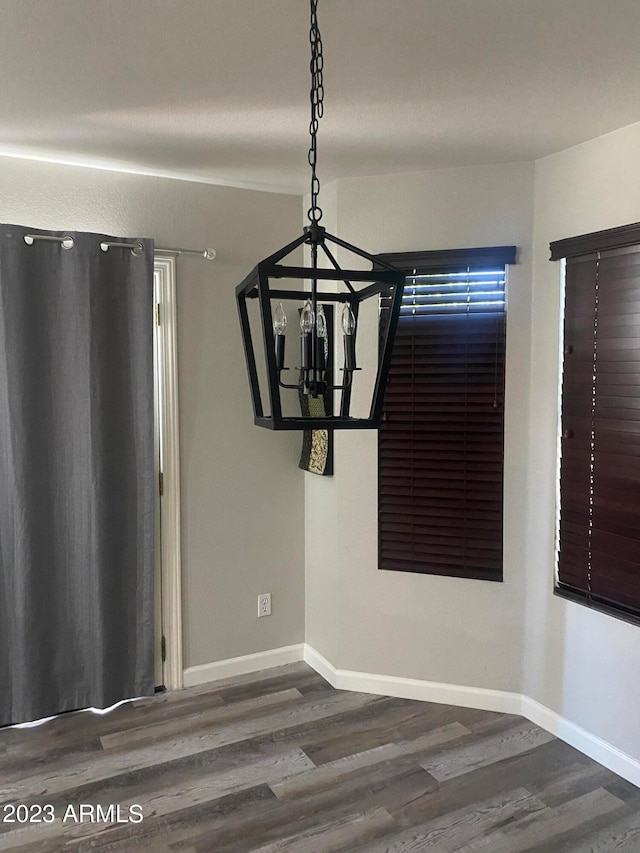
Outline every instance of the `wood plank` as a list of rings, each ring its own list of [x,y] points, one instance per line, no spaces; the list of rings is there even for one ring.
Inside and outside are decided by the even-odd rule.
[[[226,704],[219,695],[199,695],[184,703],[148,705],[135,710],[132,703],[128,703],[105,715],[99,715],[88,712],[74,712],[62,715],[43,726],[25,730],[27,737],[23,736],[23,730],[13,730],[17,737],[7,748],[1,765],[6,774],[20,770],[28,761],[33,767],[46,765],[72,755],[102,750],[100,737],[124,730],[167,720],[177,721],[180,717],[193,715]]]
[[[143,707],[156,704],[160,695],[162,702],[179,703],[199,695],[215,695],[228,688],[236,690],[251,685],[257,688],[256,696],[262,692],[268,692],[268,687],[265,691],[261,690],[260,685],[266,685],[283,677],[291,680],[290,687],[296,686],[299,676],[304,679],[310,676],[314,678],[317,674],[305,663],[300,661],[293,663],[261,670],[241,675],[231,676],[174,691],[170,691],[133,701],[135,707]]]
[[[57,818],[54,823],[46,824],[9,825],[8,831],[0,832],[0,851],[24,851],[30,853],[39,849],[48,850],[62,849],[64,842],[62,822]],[[7,829],[6,823],[2,829]]]
[[[524,789],[520,788],[491,799],[454,811],[436,819],[397,834],[391,839],[379,841],[364,848],[363,853],[407,853],[420,850],[451,851],[509,821],[522,816],[534,815],[545,808],[544,804]]]
[[[603,789],[598,789],[554,808],[547,807],[536,814],[527,816],[460,847],[457,853],[519,853],[530,850],[532,846],[541,844],[549,850],[557,850],[562,836],[576,827],[582,827],[597,816],[618,812],[622,805],[621,801]]]
[[[278,707],[274,712],[246,719],[212,731],[193,733],[164,742],[120,752],[104,752],[100,756],[69,763],[66,759],[58,768],[50,768],[47,772],[20,778],[0,784],[0,802],[27,799],[74,788],[151,765],[165,765],[175,760],[238,742],[259,735],[278,731],[284,728],[320,719],[347,711],[360,709],[376,701],[376,697],[357,694],[344,694],[321,702],[300,702],[293,696],[291,706],[285,710]]]
[[[444,781],[478,768],[527,752],[536,747],[554,739],[553,735],[524,720],[512,726],[505,731],[491,736],[479,738],[469,745],[464,745],[452,750],[447,750],[422,762],[422,766],[439,781]]]
[[[340,720],[327,720],[326,725],[315,727],[302,737],[300,743],[314,763],[319,765],[387,743],[402,740],[411,740],[434,729],[457,722],[469,728],[481,721],[486,722],[488,717],[500,719],[500,715],[473,709],[461,709],[451,706],[400,699],[387,699],[363,710],[361,715]]]
[[[244,853],[255,846],[290,834],[294,828],[299,832],[330,820],[336,820],[357,810],[364,811],[374,808],[384,808],[387,802],[406,803],[438,784],[409,756],[404,756],[399,759],[366,768],[337,785],[303,797],[282,802],[275,799],[271,803],[265,800],[242,813],[238,810],[227,816],[220,816],[215,820],[199,822],[198,834],[185,833],[181,837],[194,843],[199,853]],[[176,837],[180,830],[175,829]]]
[[[490,797],[520,787],[532,790],[536,784],[544,785],[546,780],[562,779],[575,765],[572,761],[574,750],[561,741],[555,739],[529,752],[460,775],[441,783],[435,788],[399,807],[397,812],[390,806],[391,813],[399,822],[409,825],[417,824]]]
[[[305,701],[298,689],[294,688],[247,699],[229,705],[225,704],[175,719],[171,718],[161,722],[149,723],[124,729],[99,738],[103,749],[130,749],[141,744],[152,743],[191,731],[202,730],[249,718],[267,709],[277,707],[285,707],[296,701]]]
[[[297,749],[290,752],[263,757],[250,763],[233,767],[228,770],[194,774],[180,784],[162,785],[151,792],[136,798],[136,803],[141,806],[144,815],[159,817],[196,806],[210,803],[229,794],[238,792],[257,785],[266,784],[307,771],[314,766],[302,750]],[[67,833],[70,838],[97,836],[100,831],[88,824],[78,824]]]
[[[27,750],[23,761],[18,760],[14,754],[3,766],[3,777],[0,783],[0,800],[4,799],[2,794],[9,782],[18,782],[25,777],[25,765],[30,769],[30,775],[35,775],[35,771],[43,767],[47,773],[52,763],[56,765],[59,774],[76,770],[81,763],[104,761],[104,756],[94,754],[102,751],[100,740],[85,736],[85,740],[78,741],[74,746],[60,749],[44,750],[34,759]],[[238,717],[244,717],[259,713],[265,708],[277,709],[283,708],[292,703],[303,702],[303,698],[297,690],[292,689],[278,694],[269,694],[264,697],[250,700],[236,711]],[[216,705],[210,713],[214,723],[218,720],[223,721],[235,718],[234,712],[225,707],[218,709]],[[164,724],[170,727],[169,736],[174,732],[176,727],[181,734],[182,717]],[[119,730],[122,723],[118,721],[115,735],[106,737],[120,738]],[[98,718],[95,724],[98,729],[103,728]],[[52,738],[58,743],[57,731]],[[17,793],[15,786],[10,793]],[[132,730],[137,733],[137,727]]]
[[[201,833],[205,840],[214,837],[221,826],[228,828],[234,839],[241,845],[240,850],[246,852],[246,821],[255,815],[269,814],[274,804],[279,803],[267,785],[258,785],[218,799],[210,803],[205,803],[157,817],[153,815],[146,816],[142,823],[135,825],[114,825],[106,828],[91,838],[90,851],[129,851],[147,845],[152,851],[154,842],[159,839],[166,843],[192,846],[199,850],[198,841]],[[84,838],[67,840],[65,853],[86,853],[89,846]]]
[[[640,849],[640,820],[637,810],[633,810],[631,814],[627,814],[624,818],[617,820],[585,838],[575,841],[569,842],[558,849],[558,853],[637,853]]]
[[[608,783],[617,778],[611,771],[591,761],[584,756],[580,756],[581,762],[574,765],[569,763],[562,767],[562,771],[554,775],[546,774],[543,778],[528,783],[528,789],[548,806],[555,806],[576,798],[595,789],[606,786],[610,793],[622,800],[615,790],[610,789]]]
[[[348,756],[312,769],[269,785],[279,799],[286,800],[302,797],[339,784],[351,776],[359,770],[406,755],[414,755],[417,759],[421,754],[470,735],[470,731],[459,723],[452,724],[436,729],[414,740],[386,744]]]
[[[320,825],[305,831],[253,849],[252,853],[299,853],[304,850],[317,851],[324,853],[357,849],[370,838],[395,827],[394,819],[383,809],[376,809],[360,813],[350,814],[338,819]]]
[[[327,694],[336,691],[319,674],[302,664],[306,669],[299,669],[299,664],[294,672],[285,672],[260,681],[254,680],[244,684],[228,683],[223,687],[216,682],[215,696],[220,698],[226,705],[271,692],[276,692],[290,688],[295,688],[305,696],[311,693],[321,691]]]

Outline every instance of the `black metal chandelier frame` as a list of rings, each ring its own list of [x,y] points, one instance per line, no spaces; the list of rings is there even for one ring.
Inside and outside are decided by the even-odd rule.
[[[322,42],[317,20],[317,0],[310,0],[311,89],[310,93],[311,115],[309,130],[311,141],[307,159],[311,168],[311,206],[307,214],[310,223],[296,239],[259,263],[235,289],[256,425],[276,430],[350,429],[377,428],[381,420],[384,391],[388,375],[393,341],[399,316],[405,278],[404,273],[357,247],[329,233],[319,224],[323,214],[318,202],[320,184],[317,174],[317,132],[324,105]],[[354,373],[360,369],[355,362],[359,309],[365,299],[387,297],[384,327],[380,329],[377,369],[368,417],[352,417],[351,408]],[[282,373],[290,369],[284,366],[286,314],[281,302],[291,300],[305,303],[301,313],[300,363],[296,382],[285,382]],[[333,382],[333,352],[327,357],[326,348],[335,340],[326,328],[320,329],[320,316],[326,324],[322,303],[343,303],[344,360],[341,382]],[[258,298],[259,303],[270,411],[267,415],[264,410],[247,301]],[[309,398],[323,398],[327,411],[320,416],[284,416],[279,389],[292,389]],[[327,243],[332,244],[372,263],[371,271],[342,268]],[[310,247],[310,267],[282,265],[281,261],[304,244]],[[283,278],[311,282],[308,290],[271,289],[270,280]],[[345,285],[344,291],[318,291],[318,281]],[[339,391],[339,414],[333,414],[333,398]],[[280,302],[275,320],[272,309],[272,299]],[[330,266],[318,267],[319,256]]]
[[[381,262],[368,253],[330,234],[316,223],[311,223],[298,238],[258,264],[236,289],[236,293],[256,425],[276,430],[297,429],[353,429],[378,427],[381,418],[384,390],[388,375],[392,344],[400,311],[405,274]],[[307,367],[297,367],[301,374],[299,384],[283,383],[282,368],[277,365],[273,326],[272,300],[310,301],[315,317],[318,305],[323,302],[348,304],[357,322],[360,304],[368,298],[378,298],[383,295],[392,297],[387,322],[381,339],[378,367],[368,418],[351,417],[350,410],[353,373],[359,368],[345,357],[344,380],[338,384],[325,383],[322,373],[324,369],[317,361],[317,347],[311,346],[311,364]],[[301,387],[313,396],[322,396],[328,391],[340,391],[340,413],[317,418],[283,416],[279,388],[297,388]],[[270,408],[270,415],[264,412],[246,299],[259,299]],[[368,271],[341,268],[328,246],[327,241],[385,268]],[[312,267],[286,266],[279,262],[304,243],[311,244]],[[281,278],[311,280],[311,290],[271,289],[269,280]],[[318,291],[318,281],[342,283],[347,289],[339,292]],[[319,248],[332,264],[332,268],[320,268],[316,265]],[[354,287],[352,281],[365,285],[359,290]]]

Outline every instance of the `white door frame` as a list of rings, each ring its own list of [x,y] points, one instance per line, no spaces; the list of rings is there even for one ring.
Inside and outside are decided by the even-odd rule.
[[[164,686],[169,690],[181,689],[183,685],[182,622],[180,523],[180,471],[177,346],[176,259],[173,254],[154,253],[154,276],[158,341],[160,356],[159,362],[160,428],[162,439],[160,467],[162,487],[160,501],[161,527],[161,543],[162,623],[165,657],[163,666]]]

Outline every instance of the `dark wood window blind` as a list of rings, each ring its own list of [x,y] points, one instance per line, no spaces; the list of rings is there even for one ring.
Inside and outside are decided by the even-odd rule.
[[[599,237],[605,247],[614,242],[616,229],[552,244],[552,259],[566,257],[564,348],[562,389],[559,544],[557,562],[557,591],[593,607],[634,619],[640,618],[640,244],[598,251]],[[640,241],[637,225],[619,229],[621,240],[627,243],[631,229],[636,228],[636,240]]]
[[[384,255],[384,259],[401,266],[408,273],[385,398],[384,418],[379,435],[379,568],[383,569],[502,581],[502,547],[504,392],[506,316],[505,309],[505,265],[515,261],[515,246],[490,249]]]

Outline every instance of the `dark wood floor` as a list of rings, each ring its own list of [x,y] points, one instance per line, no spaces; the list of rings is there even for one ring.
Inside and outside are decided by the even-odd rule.
[[[24,853],[123,850],[192,853],[264,853],[352,851],[402,853],[410,851],[512,853],[640,853],[640,790],[520,717],[434,704],[336,691],[304,664],[293,665],[124,705],[104,717],[86,713],[64,715],[35,729],[0,729],[0,850]],[[50,805],[41,817],[54,813],[55,822],[23,825],[4,822],[13,812],[5,804]],[[141,822],[112,822],[118,815],[105,809],[120,804],[120,821],[143,814]],[[85,806],[85,821],[77,822],[81,804]]]

